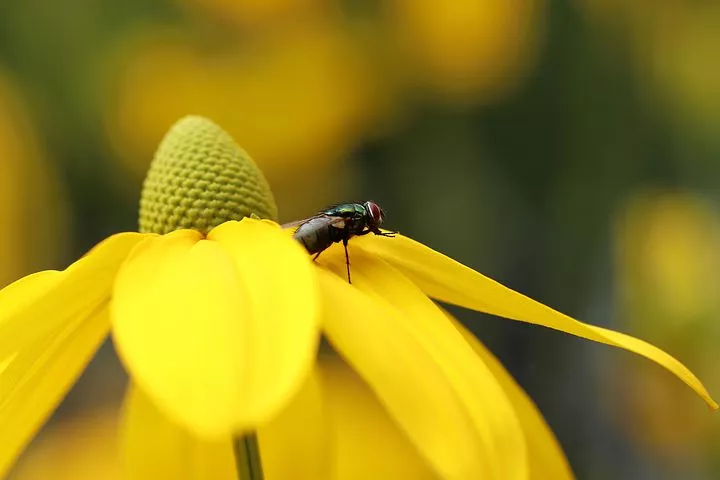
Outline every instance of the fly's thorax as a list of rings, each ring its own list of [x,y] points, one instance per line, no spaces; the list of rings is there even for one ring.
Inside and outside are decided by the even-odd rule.
[[[236,144],[230,135],[208,119],[196,116],[189,116],[178,121],[166,135],[160,145],[144,182],[140,206],[140,231],[164,234],[178,229],[189,228],[205,233],[221,223],[253,215],[273,220],[277,220],[277,210],[271,190],[261,171],[247,153]]]
[[[340,217],[345,219],[344,223],[342,227],[347,233],[354,235],[360,233],[365,227],[367,219],[367,212],[363,205],[356,203],[348,203],[335,206],[325,211],[324,214],[334,217]]]
[[[354,203],[348,203],[335,206],[322,213],[332,216],[339,216],[349,218],[363,218],[366,214],[365,208],[360,204]]]

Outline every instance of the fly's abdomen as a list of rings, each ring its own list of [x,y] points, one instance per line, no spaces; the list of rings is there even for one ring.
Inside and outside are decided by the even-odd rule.
[[[333,237],[333,228],[330,224],[327,217],[312,218],[300,225],[294,234],[293,237],[304,245],[309,254],[313,254],[321,252],[326,249],[335,241]]]

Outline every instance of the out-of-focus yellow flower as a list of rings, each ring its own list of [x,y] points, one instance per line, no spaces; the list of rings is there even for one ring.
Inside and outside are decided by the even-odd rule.
[[[64,252],[68,213],[59,185],[42,153],[29,118],[19,94],[7,77],[0,71],[0,232],[0,286],[4,286],[14,279],[32,270],[56,261]]]
[[[695,376],[674,358],[650,344],[620,333],[581,323],[508,288],[407,237],[363,236],[350,242],[354,283],[346,282],[344,249],[336,243],[314,263],[297,241],[270,221],[249,219],[225,221],[249,212],[274,217],[273,199],[259,171],[224,131],[202,118],[190,117],[180,122],[163,141],[146,180],[141,207],[141,226],[158,233],[123,233],[112,236],[63,272],[42,272],[20,280],[0,292],[0,358],[6,359],[2,377],[6,395],[0,407],[0,469],[5,470],[64,394],[110,330],[132,381],[125,432],[135,478],[157,478],[157,460],[145,471],[143,445],[156,445],[154,458],[170,461],[165,470],[200,479],[210,470],[216,479],[231,474],[231,436],[256,430],[271,458],[300,461],[300,465],[268,466],[272,472],[304,471],[300,478],[326,478],[328,465],[321,453],[331,451],[332,441],[323,440],[323,420],[312,375],[318,338],[321,332],[371,389],[427,466],[441,478],[525,479],[570,478],[572,474],[553,435],[531,402],[483,346],[429,298],[513,319],[549,327],[640,354],[667,368],[693,389],[713,408],[718,407]],[[273,454],[273,445],[288,448],[297,449],[293,456]],[[298,418],[310,419],[317,430],[298,428]]]
[[[400,51],[409,68],[408,77],[423,84],[434,88],[448,98],[460,102],[486,101],[492,99],[509,90],[521,80],[533,62],[539,41],[540,24],[545,1],[535,0],[458,0],[450,2],[434,2],[427,0],[393,0],[390,7]]]
[[[189,111],[215,118],[258,159],[258,163],[273,184],[277,178],[292,178],[300,171],[326,168],[344,157],[364,130],[374,103],[366,80],[368,73],[359,53],[339,28],[326,19],[320,19],[300,27],[288,28],[274,36],[247,43],[242,48],[229,46],[222,50],[205,51],[183,39],[170,35],[153,37],[137,43],[128,53],[120,75],[119,93],[112,101],[107,123],[114,142],[123,157],[139,173],[144,173],[156,144],[173,121]]]
[[[641,194],[633,198],[621,216],[617,225],[617,263],[619,270],[619,292],[628,312],[627,318],[637,329],[650,332],[661,326],[674,329],[687,323],[697,321],[705,312],[720,310],[720,301],[716,287],[720,270],[720,222],[715,212],[700,198],[690,194],[657,192]]]
[[[720,326],[717,322],[720,306],[716,288],[720,279],[720,217],[702,197],[687,193],[645,192],[632,198],[620,216],[616,226],[616,263],[620,318],[634,330],[643,330],[654,341],[669,345],[695,365],[699,372],[710,379],[710,388],[720,388],[717,373],[718,355],[717,342],[720,337]],[[631,382],[616,377],[612,381],[623,394],[618,396],[615,407],[621,425],[644,446],[661,452],[661,456],[681,458],[707,440],[713,428],[702,409],[681,407],[687,400],[685,391],[665,384],[658,372],[640,364],[631,364]]]

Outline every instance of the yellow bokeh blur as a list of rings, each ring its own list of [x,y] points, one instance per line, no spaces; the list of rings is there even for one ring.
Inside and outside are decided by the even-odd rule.
[[[36,269],[56,267],[67,246],[67,232],[69,217],[61,185],[46,159],[30,118],[29,112],[18,89],[9,76],[0,71],[0,232],[0,286],[3,286]]]
[[[26,453],[11,474],[8,480],[94,480],[98,479],[114,480],[122,478],[117,446],[118,442],[118,422],[117,407],[108,406],[75,414],[47,427],[41,436]]]
[[[709,311],[720,311],[720,299],[717,294],[717,283],[720,277],[720,217],[708,202],[693,194],[655,192],[639,194],[630,201],[616,224],[617,239],[616,244],[619,288],[624,304],[630,311],[629,317],[638,329],[651,330],[657,328],[658,324],[680,327],[689,322],[699,321]]]
[[[527,74],[541,43],[544,0],[459,0],[448,2],[436,2],[428,0],[393,0],[389,6],[393,20],[393,33],[402,57],[401,62],[408,70],[407,76],[436,91],[442,98],[458,103],[485,101],[496,99],[510,90]]]
[[[154,33],[129,45],[118,75],[119,91],[108,111],[107,123],[118,151],[139,175],[144,175],[157,143],[169,126],[178,118],[189,113],[204,115],[222,125],[253,157],[268,177],[288,176],[300,169],[325,167],[344,158],[355,144],[373,109],[372,96],[367,87],[367,71],[358,53],[340,29],[323,19],[247,45],[227,45],[223,48],[207,51],[180,35]]]
[[[645,191],[630,198],[619,215],[615,225],[616,278],[619,317],[629,332],[642,331],[648,340],[663,344],[670,352],[686,361],[701,378],[705,378],[710,391],[720,391],[720,377],[716,374],[720,356],[717,343],[720,338],[720,325],[717,321],[720,311],[720,297],[716,294],[720,278],[720,212],[711,202],[696,194],[687,192]],[[680,386],[667,382],[667,376],[656,368],[637,362],[628,365],[624,374],[612,377],[613,388],[607,390],[617,420],[624,430],[642,446],[650,451],[668,458],[681,458],[699,451],[711,437],[720,438],[718,423],[709,422],[706,408],[690,404],[687,393]]]

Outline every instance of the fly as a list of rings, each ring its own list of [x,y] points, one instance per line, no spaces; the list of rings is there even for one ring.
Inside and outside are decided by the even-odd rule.
[[[313,260],[317,259],[320,254],[334,243],[342,242],[345,250],[346,265],[348,282],[351,283],[350,270],[350,265],[347,247],[348,242],[351,237],[365,235],[370,233],[386,237],[393,237],[396,232],[384,232],[380,230],[384,217],[383,211],[375,202],[367,201],[363,203],[350,203],[335,205],[318,214],[304,220],[283,225],[287,228],[299,225],[292,237],[301,242],[309,254],[315,254]]]

